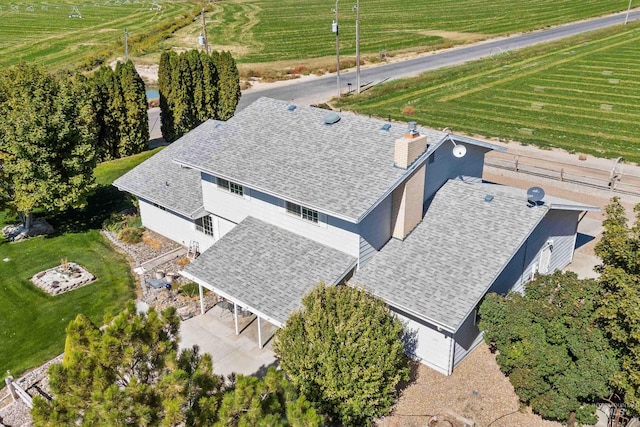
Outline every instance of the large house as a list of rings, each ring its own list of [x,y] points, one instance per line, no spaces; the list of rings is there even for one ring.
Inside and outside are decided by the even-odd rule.
[[[138,196],[143,225],[186,246],[197,247],[202,254],[184,269],[183,275],[259,318],[281,328],[292,311],[300,308],[302,296],[318,283],[359,285],[385,301],[415,335],[410,354],[435,369],[447,375],[482,339],[476,325],[476,309],[485,293],[521,290],[536,272],[545,273],[566,267],[572,260],[580,212],[598,209],[549,196],[531,199],[524,190],[482,182],[485,152],[504,149],[475,139],[355,115],[293,105],[263,97],[226,122],[206,122],[114,182],[118,188]]]

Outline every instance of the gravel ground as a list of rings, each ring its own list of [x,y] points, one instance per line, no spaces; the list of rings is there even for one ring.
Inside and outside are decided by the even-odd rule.
[[[446,426],[461,427],[465,426],[465,419],[479,427],[483,426],[504,427],[522,426],[533,427],[561,427],[559,423],[542,420],[539,416],[532,414],[527,407],[521,408],[519,401],[507,377],[503,375],[486,344],[482,343],[456,368],[451,376],[446,376],[418,363],[415,381],[404,390],[391,415],[382,419],[377,423],[377,427],[403,427]]]

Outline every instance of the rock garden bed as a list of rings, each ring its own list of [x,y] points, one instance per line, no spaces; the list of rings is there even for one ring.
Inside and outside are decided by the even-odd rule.
[[[31,278],[32,283],[52,295],[57,295],[86,285],[95,281],[95,276],[88,271],[82,266],[73,262],[68,262],[63,259],[61,265],[38,273]]]

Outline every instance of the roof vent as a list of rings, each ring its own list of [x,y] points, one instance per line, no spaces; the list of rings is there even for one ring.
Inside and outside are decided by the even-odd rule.
[[[489,194],[487,194],[486,196],[485,194],[484,201],[487,202],[491,202],[494,198],[494,196]]]
[[[330,112],[324,116],[324,123],[328,125],[331,125],[337,123],[341,118],[338,114],[334,112]]]
[[[391,124],[387,123],[383,125],[380,130],[387,131],[389,131],[391,127]]]
[[[289,104],[291,105],[288,105],[287,110],[291,112],[293,112],[297,107],[297,106],[293,104]]]
[[[406,135],[406,137],[410,138],[414,138],[420,135],[417,129],[417,123],[413,121],[410,122],[408,122],[408,129]]]

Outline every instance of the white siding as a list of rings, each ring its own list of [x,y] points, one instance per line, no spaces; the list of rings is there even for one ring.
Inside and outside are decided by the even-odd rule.
[[[444,331],[440,332],[434,327],[405,313],[400,312],[392,307],[390,308],[404,324],[406,330],[413,334],[416,340],[415,347],[412,351],[408,351],[409,355],[414,357],[422,363],[439,372],[445,375],[450,375],[452,369],[453,349],[453,340],[450,334]]]
[[[201,253],[203,251],[214,243],[214,238],[196,230],[193,220],[168,210],[161,209],[142,199],[139,199],[139,208],[143,226],[160,234],[185,246],[189,245],[190,241],[198,241]]]
[[[454,354],[454,367],[458,365],[482,340],[482,335],[475,323],[476,310],[474,310],[457,331],[454,337],[455,341]]]
[[[566,267],[572,261],[576,235],[579,211],[555,210],[551,209],[529,237],[527,241],[516,254],[491,287],[490,292],[505,293],[512,289],[518,292],[523,292],[525,284],[530,281],[532,274],[532,269],[538,265],[541,253],[547,242],[552,240],[553,246],[549,268],[549,273]]]
[[[244,196],[239,196],[219,188],[215,183],[215,179],[209,175],[202,174],[203,197],[205,209],[214,214],[235,223],[239,223],[249,215],[266,222],[346,253],[355,257],[359,256],[360,240],[357,230],[357,225],[319,212],[318,224],[287,214],[283,200],[244,186]]]
[[[454,157],[452,153],[453,144],[449,142],[445,142],[431,155],[434,156],[432,164],[427,159],[426,166],[424,197],[424,202],[428,201],[447,180],[462,177],[467,177],[482,178],[483,167],[484,163],[484,155],[489,149],[469,144],[464,144],[467,150],[466,155],[461,158]]]

